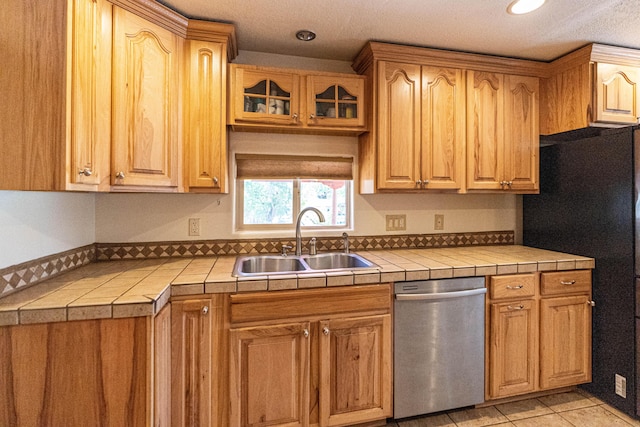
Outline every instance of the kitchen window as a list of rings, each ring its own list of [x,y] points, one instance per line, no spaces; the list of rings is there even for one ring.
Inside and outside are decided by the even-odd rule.
[[[319,222],[317,216],[310,214],[302,217],[302,226],[326,229],[348,229],[350,225],[352,198],[352,158],[295,156],[273,156],[236,154],[237,173],[236,180],[236,222],[238,230],[291,230],[300,211],[307,207],[316,207],[324,214],[325,222]]]

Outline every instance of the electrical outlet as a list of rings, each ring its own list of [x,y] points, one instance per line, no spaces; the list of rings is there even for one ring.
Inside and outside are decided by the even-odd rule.
[[[401,231],[406,230],[406,215],[402,214],[402,215],[385,215],[386,227],[386,231]]]
[[[200,218],[189,218],[188,223],[188,235],[191,236],[200,236]]]
[[[435,215],[434,224],[434,230],[444,230],[444,215],[442,214],[437,214]]]
[[[624,398],[626,398],[626,378],[618,374],[615,374],[615,393],[620,396]]]

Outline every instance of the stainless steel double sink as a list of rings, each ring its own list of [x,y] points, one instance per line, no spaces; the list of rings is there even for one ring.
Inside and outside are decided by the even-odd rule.
[[[285,256],[281,255],[265,255],[243,256],[237,258],[233,272],[233,276],[238,277],[246,277],[262,275],[292,274],[309,273],[377,268],[378,266],[372,262],[356,254],[339,252],[333,252],[314,255],[293,256],[289,255]]]

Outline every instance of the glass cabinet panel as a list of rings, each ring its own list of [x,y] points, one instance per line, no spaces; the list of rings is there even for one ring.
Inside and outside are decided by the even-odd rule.
[[[358,117],[357,106],[358,98],[342,86],[337,84],[329,87],[321,93],[317,93],[315,99],[316,108],[315,113],[317,117],[348,119],[353,119]]]
[[[250,87],[244,89],[244,112],[251,112],[276,115],[289,115],[290,111],[290,104],[291,94],[280,87],[276,82],[269,79],[265,79]],[[267,92],[267,86],[269,89]]]

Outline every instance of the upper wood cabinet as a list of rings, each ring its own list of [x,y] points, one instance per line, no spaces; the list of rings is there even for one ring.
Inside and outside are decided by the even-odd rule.
[[[4,13],[0,15],[4,62],[12,66],[3,67],[0,82],[5,89],[0,107],[0,152],[0,190],[70,190],[93,191],[109,187],[109,155],[111,135],[111,3],[105,0],[72,0],[53,2],[33,0],[11,0],[3,3]]]
[[[3,55],[12,66],[3,71],[0,78],[7,90],[0,110],[2,139],[0,145],[3,155],[0,159],[0,190],[153,191],[183,191],[183,141],[191,151],[186,155],[188,179],[184,180],[189,191],[226,192],[226,62],[235,56],[236,50],[233,25],[189,20],[152,0],[68,0],[54,3],[31,0],[10,0],[0,20],[6,47]],[[193,50],[201,52],[200,62],[189,55]],[[203,52],[200,42],[209,44],[210,56]],[[185,39],[190,41],[185,56]],[[183,127],[191,131],[183,136]]]
[[[622,126],[637,124],[640,113],[640,94],[638,86],[640,82],[640,51],[631,49],[595,44],[591,44],[551,62],[548,78],[542,79],[541,94],[540,133],[546,135],[577,129],[593,125]]]
[[[191,20],[188,25],[189,30],[185,48],[187,75],[185,79],[184,102],[184,123],[185,183],[186,191],[197,192],[226,193],[228,188],[226,109],[227,93],[227,62],[235,56],[235,46],[233,42],[234,29],[233,25]]]
[[[180,62],[183,41],[171,32],[119,7],[114,7],[113,103],[112,182],[114,189],[123,188],[155,187],[177,192],[180,181],[180,163],[182,151],[179,142],[179,106]]]
[[[467,71],[467,189],[472,190],[496,190],[520,193],[539,192],[539,149],[538,112],[539,78],[469,71]]]
[[[282,131],[316,133],[349,134],[357,134],[365,131],[364,80],[362,76],[346,74],[314,72],[302,70],[283,69],[234,64],[229,66],[229,98],[228,123],[238,130],[278,129]]]
[[[533,193],[538,191],[538,149],[539,145],[538,118],[539,77],[546,74],[545,64],[537,62],[370,42],[354,61],[354,70],[367,76],[370,83],[372,114],[367,125],[370,131],[360,136],[359,159],[360,193],[425,190],[465,192],[502,192]]]
[[[377,176],[378,190],[459,190],[463,188],[464,142],[464,83],[462,70],[429,67],[410,64],[381,61],[378,68],[378,101],[376,113],[379,126]]]

